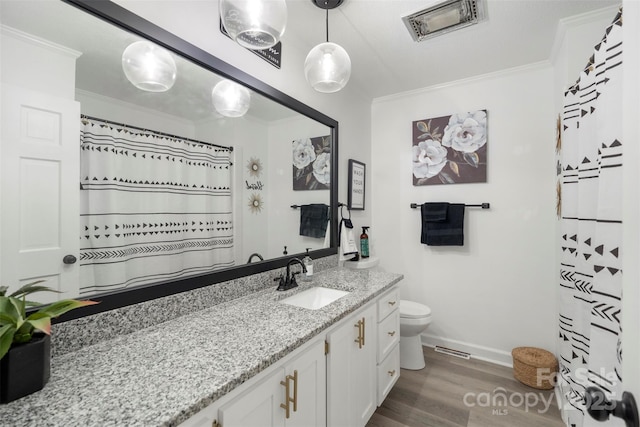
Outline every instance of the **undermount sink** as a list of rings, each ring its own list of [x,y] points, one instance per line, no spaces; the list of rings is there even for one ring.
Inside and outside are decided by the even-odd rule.
[[[282,300],[279,302],[287,304],[313,310],[319,309],[350,293],[345,291],[327,288],[318,286],[304,291]]]

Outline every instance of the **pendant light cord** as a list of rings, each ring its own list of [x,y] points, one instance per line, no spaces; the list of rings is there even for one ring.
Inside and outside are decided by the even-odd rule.
[[[329,28],[328,11],[329,10],[327,7],[326,12],[326,40],[327,44],[329,41],[328,32],[329,32]]]

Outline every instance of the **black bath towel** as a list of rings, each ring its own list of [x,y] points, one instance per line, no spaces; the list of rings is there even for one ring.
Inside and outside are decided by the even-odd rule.
[[[464,220],[465,204],[448,204],[446,219],[443,221],[435,221],[429,220],[430,216],[428,214],[425,221],[425,211],[429,212],[424,203],[421,208],[422,216],[422,222],[421,243],[433,246],[464,246]]]
[[[325,238],[326,231],[329,218],[328,209],[328,205],[324,204],[310,204],[300,206],[300,235],[315,238]]]

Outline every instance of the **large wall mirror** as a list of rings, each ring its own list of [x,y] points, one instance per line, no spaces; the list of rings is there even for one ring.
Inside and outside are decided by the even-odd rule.
[[[3,284],[15,287],[41,277],[65,296],[98,299],[101,304],[70,313],[69,319],[277,268],[309,248],[313,258],[337,253],[337,122],[109,1],[66,0],[8,1],[1,3],[3,104],[2,165],[2,240],[0,272]],[[127,47],[144,39],[166,50],[176,63],[176,81],[168,91],[153,92],[136,88],[123,72],[122,55]],[[250,90],[249,110],[240,117],[227,117],[213,106],[212,89],[224,79]],[[317,229],[319,211],[325,226]],[[300,225],[311,216],[316,223]]]

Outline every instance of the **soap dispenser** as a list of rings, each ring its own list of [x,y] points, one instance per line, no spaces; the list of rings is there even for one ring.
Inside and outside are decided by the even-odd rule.
[[[313,275],[313,266],[312,259],[309,255],[309,250],[312,248],[306,248],[306,254],[302,261],[306,269],[306,273],[304,277],[305,280],[310,280]]]
[[[367,229],[371,227],[367,226],[363,226],[362,229],[362,233],[360,237],[361,254],[360,254],[362,258],[368,258],[369,256],[369,240],[367,232]]]

